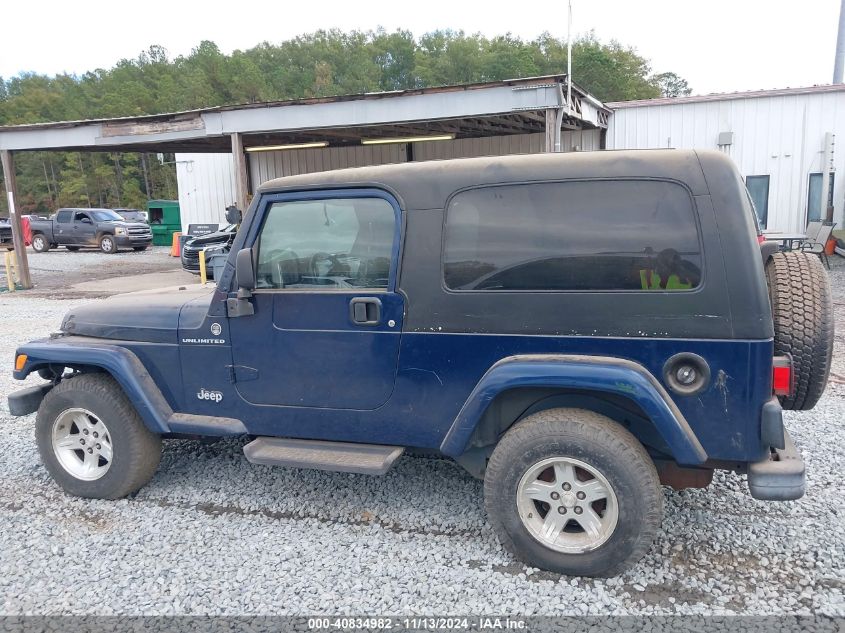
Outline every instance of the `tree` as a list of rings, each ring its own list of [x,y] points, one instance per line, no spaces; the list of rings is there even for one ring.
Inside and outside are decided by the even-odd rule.
[[[693,92],[689,86],[687,81],[673,72],[665,72],[656,75],[652,78],[652,82],[657,86],[660,92],[663,97],[671,97],[688,96]]]
[[[171,58],[164,46],[153,45],[133,59],[120,59],[113,68],[92,70],[81,75],[48,76],[28,72],[0,81],[0,125],[152,114],[267,100],[283,100],[498,80],[567,72],[567,44],[546,33],[529,42],[509,34],[494,37],[448,30],[432,31],[417,38],[408,30],[387,31],[380,28],[375,31],[320,30],[277,43],[263,42],[248,50],[224,54],[213,41],[201,41],[188,55]],[[172,154],[162,164],[149,155],[135,154],[24,152],[17,159],[21,207],[25,212],[50,213],[58,206],[117,205],[140,207],[149,197],[172,198],[177,194]],[[685,80],[670,71],[651,76],[650,63],[632,48],[615,41],[604,43],[592,32],[573,41],[573,82],[605,101],[684,95],[691,92]],[[0,209],[5,209],[5,196],[0,201]]]

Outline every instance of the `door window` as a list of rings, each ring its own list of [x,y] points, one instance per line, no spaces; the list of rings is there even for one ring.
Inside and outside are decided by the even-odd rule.
[[[61,210],[57,213],[56,220],[59,223],[70,223],[72,216],[72,210]]]
[[[756,212],[760,228],[766,229],[767,223],[768,205],[770,178],[768,175],[755,175],[746,177],[746,185],[755,210]]]
[[[266,289],[320,289],[325,290],[384,289],[388,287],[395,234],[395,216],[393,207],[386,200],[378,198],[336,199],[280,202],[273,203],[268,210],[258,241],[257,274],[256,287]]]
[[[76,212],[74,215],[74,221],[79,222],[89,218],[88,214],[84,212]]]

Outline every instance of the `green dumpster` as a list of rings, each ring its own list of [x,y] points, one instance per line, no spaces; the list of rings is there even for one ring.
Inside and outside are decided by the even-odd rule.
[[[164,246],[168,246],[172,245],[172,234],[181,230],[181,219],[179,205],[178,201],[172,200],[149,200],[146,205],[148,221],[150,224],[153,237],[153,245]]]

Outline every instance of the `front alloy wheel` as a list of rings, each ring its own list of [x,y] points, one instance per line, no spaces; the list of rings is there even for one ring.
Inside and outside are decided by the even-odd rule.
[[[105,423],[89,410],[81,408],[72,408],[65,411],[57,417],[52,429],[52,447],[57,460],[65,470],[75,478],[86,481],[94,481],[104,476],[112,463],[112,448],[110,435]]]
[[[105,253],[111,254],[117,252],[117,247],[115,242],[112,236],[108,235],[103,235],[100,239],[99,245],[101,250]]]

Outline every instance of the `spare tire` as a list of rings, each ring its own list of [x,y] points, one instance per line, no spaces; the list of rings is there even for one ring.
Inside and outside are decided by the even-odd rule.
[[[824,391],[830,370],[833,349],[834,327],[830,282],[827,273],[818,257],[797,251],[777,252],[768,259],[766,270],[774,324],[774,355],[791,355],[794,386],[793,395],[780,397],[782,408],[790,410],[808,410],[814,407]]]

